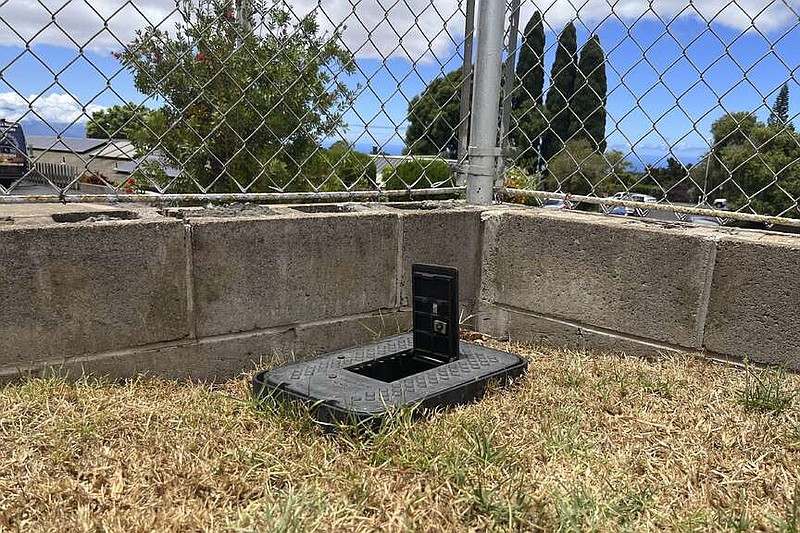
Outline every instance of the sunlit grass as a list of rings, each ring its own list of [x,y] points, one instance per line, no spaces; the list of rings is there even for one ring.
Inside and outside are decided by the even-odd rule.
[[[88,380],[75,384],[56,379],[32,380],[0,389],[0,530],[223,531],[664,531],[790,531],[800,523],[800,416],[794,402],[780,402],[780,408],[757,408],[742,398],[774,398],[753,388],[779,378],[780,398],[790,398],[798,384],[798,375],[759,374],[757,383],[749,373],[689,357],[641,358],[547,350],[489,342],[491,346],[524,354],[530,361],[528,374],[507,389],[492,388],[482,402],[415,419],[410,409],[399,409],[379,428],[339,427],[335,432],[314,423],[306,409],[250,400],[249,375],[218,386],[154,380],[135,380],[119,384]]]

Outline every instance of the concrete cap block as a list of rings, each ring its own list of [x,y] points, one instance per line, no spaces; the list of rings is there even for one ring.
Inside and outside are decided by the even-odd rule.
[[[415,263],[425,263],[456,267],[459,271],[459,292],[460,306],[466,315],[473,314],[478,291],[480,271],[481,230],[480,219],[481,209],[473,208],[453,208],[425,211],[407,212],[402,217],[402,265],[400,293],[401,297],[400,305],[406,307],[411,305],[411,266]]]
[[[197,333],[199,337],[254,330],[363,313],[395,306],[397,271],[398,215],[385,213],[301,214],[271,218],[192,221],[194,296]]]
[[[0,368],[38,361],[106,351],[182,338],[188,336],[185,230],[180,222],[160,219],[151,221],[123,221],[57,225],[16,229],[0,227]]]
[[[795,370],[800,369],[800,269],[800,237],[752,232],[734,237],[723,238],[717,244],[715,267],[705,331],[705,348],[712,352],[769,364],[785,364]]]
[[[299,325],[296,329],[296,337],[293,348],[295,357],[302,359],[345,348],[361,345],[383,337],[389,336],[411,330],[412,315],[410,311],[404,310],[395,310],[366,316],[350,317],[318,323]]]
[[[483,304],[481,317],[489,319],[483,325],[484,331],[496,337],[506,339],[512,342],[523,342],[536,346],[561,347],[582,351],[589,350],[600,353],[622,353],[627,355],[646,356],[668,353],[678,353],[682,351],[673,347],[655,344],[643,339],[636,339],[569,323],[561,320],[531,315]]]
[[[492,237],[484,240],[482,298],[500,305],[644,338],[689,348],[699,348],[701,344],[704,303],[714,243],[703,235],[694,235],[691,228],[675,225],[664,225],[576,213],[548,213],[537,210],[528,212],[510,211],[484,214],[485,234]]]

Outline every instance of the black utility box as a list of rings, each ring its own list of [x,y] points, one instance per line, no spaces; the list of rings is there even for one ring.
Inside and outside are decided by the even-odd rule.
[[[358,423],[379,421],[392,407],[414,405],[434,409],[473,401],[481,397],[490,381],[505,383],[524,372],[527,365],[524,359],[514,354],[492,349],[459,339],[458,270],[448,267],[416,264],[412,266],[413,332],[390,337],[362,346],[343,350],[258,373],[253,377],[253,393],[256,398],[271,396],[278,401],[294,401],[309,404],[317,421],[328,423]]]

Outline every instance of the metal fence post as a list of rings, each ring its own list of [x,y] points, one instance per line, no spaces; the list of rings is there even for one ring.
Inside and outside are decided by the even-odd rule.
[[[457,175],[456,184],[463,187],[466,183],[469,130],[470,126],[469,122],[472,91],[472,73],[475,9],[475,0],[467,0],[466,7],[465,35],[464,44],[464,58],[462,70],[462,81],[460,101],[460,113],[458,134],[457,169]]]
[[[473,95],[470,130],[469,165],[467,180],[467,202],[471,204],[490,205],[493,197],[493,187],[497,171],[496,160],[499,155],[498,140],[498,124],[499,120],[504,17],[506,4],[504,0],[485,0],[480,2],[477,29],[477,55],[474,73]]]

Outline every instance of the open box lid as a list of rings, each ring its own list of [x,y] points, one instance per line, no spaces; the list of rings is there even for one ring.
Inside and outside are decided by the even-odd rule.
[[[450,267],[422,264],[412,264],[413,345],[415,354],[420,357],[430,358],[440,363],[451,362],[459,358],[459,303],[458,270]]]

